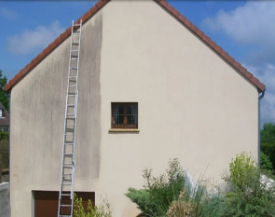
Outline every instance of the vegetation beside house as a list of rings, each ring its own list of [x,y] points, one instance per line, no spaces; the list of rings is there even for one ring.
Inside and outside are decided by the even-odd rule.
[[[271,170],[275,168],[275,154],[274,156],[275,150],[275,124],[273,123],[265,123],[262,130],[261,131],[261,151],[264,155],[260,156],[263,161],[260,162],[265,162],[266,157],[269,158],[272,164],[272,168]],[[268,168],[270,169],[269,165]],[[261,166],[262,168],[262,165]]]
[[[186,176],[175,176],[175,174],[181,174],[182,170],[176,159],[172,165],[178,165],[173,167],[169,161],[169,168],[166,173],[156,177],[152,177],[150,172],[145,169],[144,177],[147,184],[141,189],[130,188],[126,196],[135,203],[141,211],[143,215],[155,217],[195,217],[199,216],[206,217],[226,217],[237,216],[241,217],[250,216],[264,216],[268,217],[275,216],[275,184],[269,180],[264,178],[261,170],[257,168],[257,165],[251,155],[244,152],[231,161],[229,168],[229,172],[223,174],[222,178],[226,183],[230,190],[222,192],[216,188],[217,192],[213,194],[207,192],[206,183],[201,182],[193,189],[186,185],[180,189],[178,187],[185,183]]]

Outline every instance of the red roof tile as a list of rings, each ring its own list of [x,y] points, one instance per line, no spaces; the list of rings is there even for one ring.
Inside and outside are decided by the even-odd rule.
[[[263,84],[249,72],[239,63],[227,53],[219,46],[194,25],[184,16],[182,15],[172,6],[165,0],[153,0],[156,2],[162,7],[166,10],[180,22],[185,26],[195,35],[203,41],[226,61],[241,74],[249,80],[252,84],[256,86],[259,92],[263,92],[265,89],[265,85]],[[4,88],[6,92],[10,92],[14,85],[18,82],[36,66],[41,61],[59,45],[68,37],[70,36],[71,32],[71,27],[69,27],[56,39],[36,57],[24,68],[12,79],[8,83]],[[105,5],[111,0],[101,0],[95,4],[92,8],[76,21],[78,22],[82,19],[83,24],[84,23]]]

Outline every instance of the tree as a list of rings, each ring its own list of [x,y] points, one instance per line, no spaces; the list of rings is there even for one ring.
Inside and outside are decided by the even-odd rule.
[[[275,124],[271,123],[265,123],[262,130],[261,131],[261,151],[268,156],[268,157],[272,163],[273,168],[275,168]]]
[[[261,143],[270,143],[275,144],[275,124],[273,123],[265,123],[262,130],[261,131]]]
[[[7,83],[7,79],[6,76],[3,76],[3,72],[4,71],[0,70],[0,101],[6,109],[8,112],[9,110],[9,94],[4,91],[4,87]]]

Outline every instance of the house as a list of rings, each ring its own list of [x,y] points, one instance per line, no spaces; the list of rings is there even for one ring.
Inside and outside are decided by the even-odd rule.
[[[142,175],[144,168],[152,168],[155,174],[163,173],[170,158],[178,158],[184,168],[195,176],[205,173],[205,177],[211,177],[213,182],[219,182],[221,173],[226,169],[232,158],[242,151],[250,151],[254,156],[258,156],[259,97],[265,92],[265,86],[220,47],[170,5],[165,1],[103,1],[99,2],[79,19],[83,20],[79,69],[77,132],[76,138],[75,191],[94,199],[96,204],[100,203],[102,196],[106,195],[114,211],[114,217],[127,217],[136,216],[139,212],[136,207],[125,195],[129,187],[141,188],[144,183]],[[64,114],[68,71],[71,28],[68,28],[24,68],[5,86],[5,90],[11,93],[11,114],[10,143],[11,156],[10,171],[11,213],[12,217],[23,216],[44,216],[55,216],[48,213],[51,206],[56,206],[57,200],[56,195],[59,190],[63,134]]]
[[[3,132],[9,132],[9,114],[5,107],[3,106],[1,102],[0,103],[0,130]]]

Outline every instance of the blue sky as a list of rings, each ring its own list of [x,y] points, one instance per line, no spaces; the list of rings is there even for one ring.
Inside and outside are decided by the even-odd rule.
[[[261,124],[268,122],[275,122],[275,29],[274,25],[275,15],[275,1],[179,1],[168,1],[172,5],[219,45],[244,66],[265,84],[267,88],[266,94],[261,103]],[[97,2],[95,1],[0,1],[0,67],[9,80],[26,65],[62,32],[71,25],[71,21],[78,18]]]

